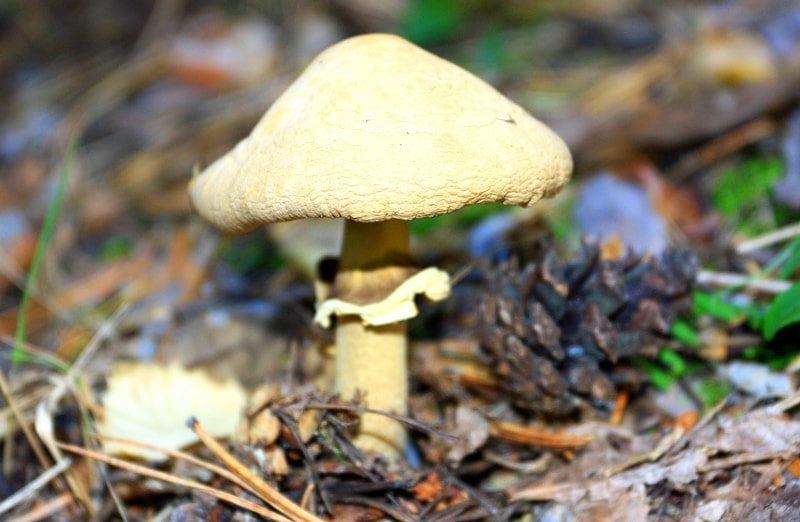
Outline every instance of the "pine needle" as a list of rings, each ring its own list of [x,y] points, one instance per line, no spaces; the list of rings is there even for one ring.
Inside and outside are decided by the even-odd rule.
[[[61,449],[117,467],[134,473],[165,482],[194,489],[213,496],[219,499],[262,516],[270,520],[281,522],[292,522],[292,520],[268,508],[238,497],[230,493],[216,489],[196,481],[175,476],[165,472],[158,471],[142,465],[136,464],[77,446],[63,443],[56,443]]]

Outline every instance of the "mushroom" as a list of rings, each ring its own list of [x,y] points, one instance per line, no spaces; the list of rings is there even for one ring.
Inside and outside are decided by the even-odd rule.
[[[450,290],[447,274],[435,268],[416,270],[409,251],[408,221],[452,212],[467,205],[491,202],[527,206],[557,193],[569,178],[573,163],[567,147],[555,133],[476,76],[394,35],[372,34],[349,38],[323,51],[269,109],[249,136],[191,180],[189,191],[195,210],[209,222],[226,232],[241,233],[267,223],[306,218],[345,218],[345,229],[338,266],[330,296],[319,303],[315,320],[324,326],[336,315],[336,389],[346,399],[360,391],[368,408],[407,414],[407,346],[406,321],[417,314],[413,296],[421,293],[434,300],[446,298]],[[360,418],[356,444],[394,458],[403,451],[407,435],[401,423],[370,412]]]

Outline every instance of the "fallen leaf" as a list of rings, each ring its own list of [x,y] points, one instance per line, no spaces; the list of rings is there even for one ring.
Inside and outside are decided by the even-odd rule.
[[[412,488],[416,499],[422,502],[430,502],[440,495],[444,489],[444,484],[442,484],[437,473],[435,472],[430,474],[421,482]]]
[[[755,449],[764,454],[797,451],[800,447],[800,422],[790,420],[785,415],[773,414],[759,410],[738,418],[728,417],[723,417],[714,424],[707,427],[697,434],[695,444],[720,452],[738,453],[743,452],[751,452]]]
[[[480,413],[469,407],[461,405],[456,409],[455,418],[456,429],[451,433],[459,439],[452,443],[447,453],[447,460],[452,464],[456,464],[485,444],[489,437],[490,425],[488,421]]]
[[[108,387],[102,398],[103,417],[98,424],[98,432],[103,435],[148,443],[171,449],[178,449],[200,440],[185,423],[191,416],[203,423],[214,437],[221,438],[231,436],[237,427],[246,399],[245,390],[234,380],[220,381],[212,379],[203,369],[189,370],[176,364],[164,365],[147,363],[129,362],[116,365],[108,379]],[[120,454],[155,461],[165,460],[167,456],[155,451],[103,440],[103,452],[110,454]]]

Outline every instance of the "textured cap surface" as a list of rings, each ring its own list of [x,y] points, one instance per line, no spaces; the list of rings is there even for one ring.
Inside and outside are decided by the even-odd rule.
[[[249,136],[192,180],[189,193],[196,210],[212,224],[229,232],[244,232],[265,223],[312,217],[343,218],[364,222],[398,219],[407,220],[447,213],[471,204],[493,202],[526,206],[556,193],[568,180],[573,164],[567,147],[555,133],[476,76],[394,35],[372,34],[346,39],[321,53],[263,117]]]

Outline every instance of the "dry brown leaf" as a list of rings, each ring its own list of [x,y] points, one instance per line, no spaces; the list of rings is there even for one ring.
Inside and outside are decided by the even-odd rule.
[[[723,417],[714,424],[705,428],[696,436],[695,444],[717,452],[736,453],[746,453],[754,451],[764,454],[790,452],[800,450],[800,422],[791,420],[783,414],[772,414],[766,411],[759,410],[737,418],[731,417]]]
[[[697,424],[700,418],[698,410],[688,410],[680,414],[679,414],[675,420],[675,427],[681,430],[685,433],[687,432]]]
[[[279,397],[280,393],[280,385],[277,383],[273,383],[269,384],[262,384],[255,389],[249,396],[247,401],[246,414],[251,416],[257,413],[267,406],[271,402]]]
[[[267,471],[280,476],[287,476],[289,473],[289,465],[285,453],[282,448],[276,446],[266,451],[269,466]]]
[[[793,460],[787,467],[787,471],[797,478],[800,478],[800,457]]]
[[[423,502],[431,502],[444,491],[445,486],[439,479],[438,473],[434,472],[426,477],[424,481],[421,482],[412,488],[416,499]]]
[[[247,442],[267,446],[276,441],[280,433],[280,420],[269,410],[263,410],[254,417],[249,428]]]
[[[485,444],[489,437],[490,431],[490,424],[481,414],[468,406],[460,405],[457,409],[455,415],[455,422],[456,426],[452,434],[459,438],[451,444],[447,453],[447,461],[452,464],[456,464]]]
[[[320,410],[306,410],[301,415],[298,421],[298,431],[303,443],[307,443],[309,442],[319,426],[321,414]]]

